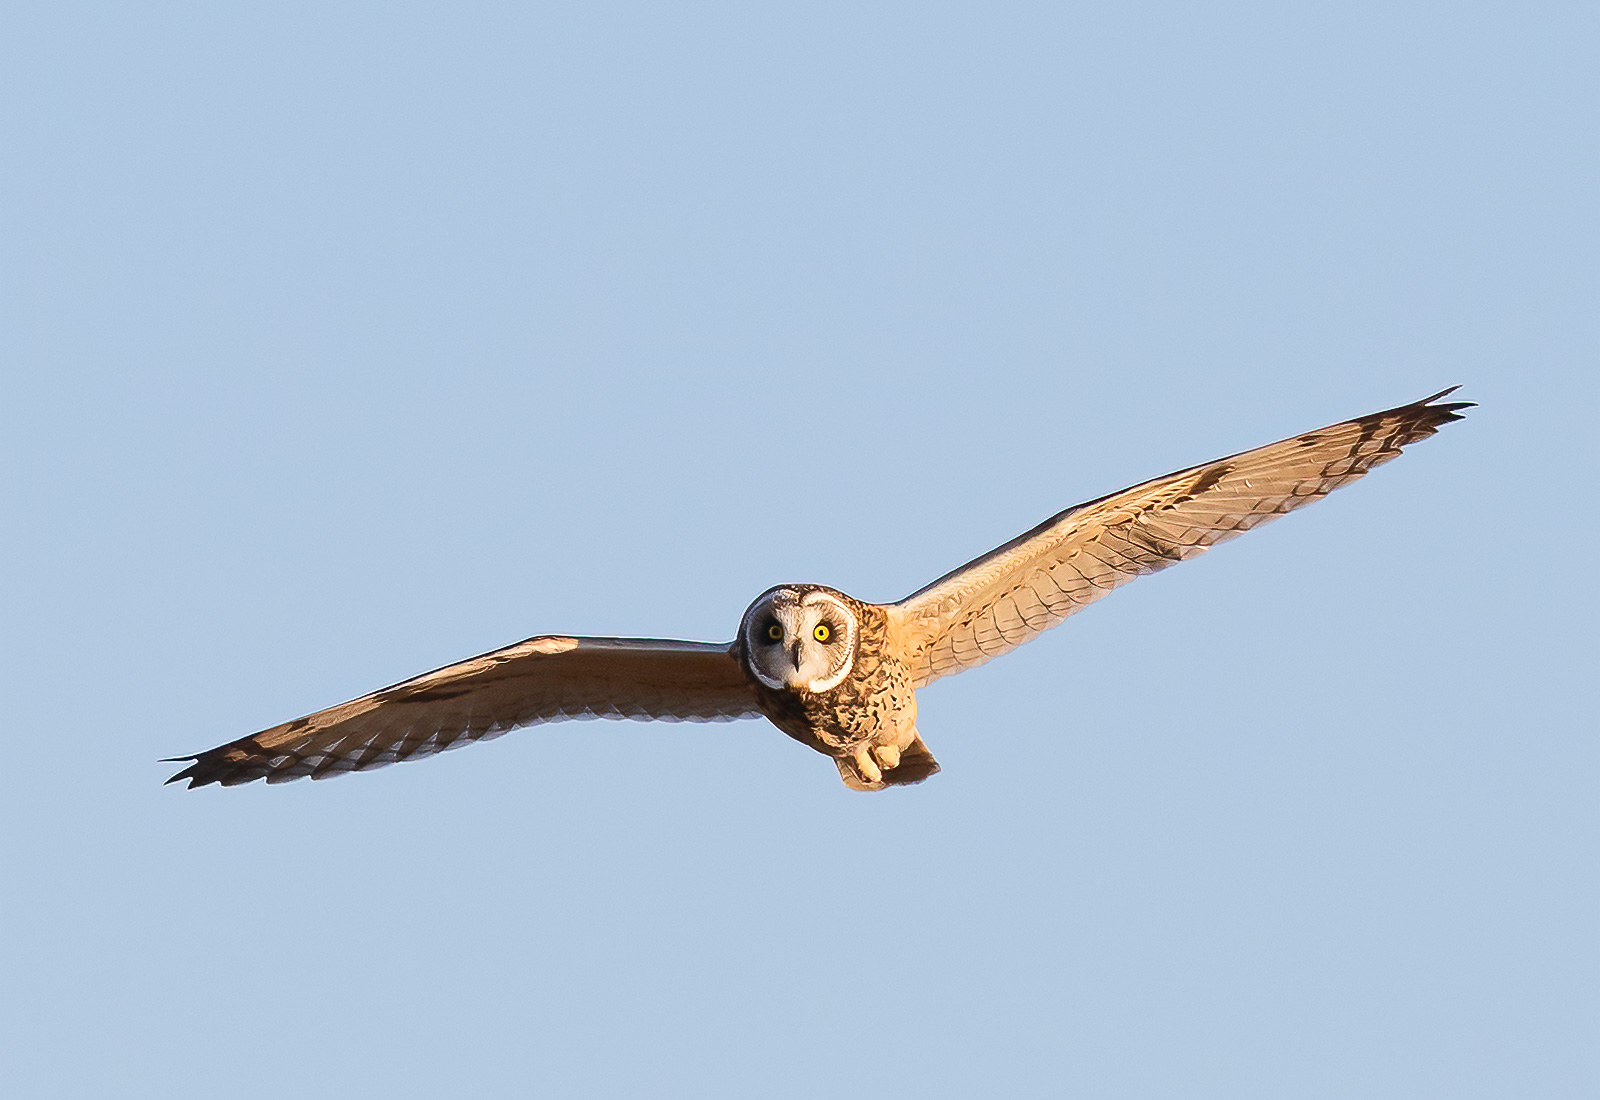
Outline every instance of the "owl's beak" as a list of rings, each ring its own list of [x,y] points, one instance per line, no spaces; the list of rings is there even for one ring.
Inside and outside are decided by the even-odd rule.
[[[790,657],[794,668],[798,672],[801,666],[802,660],[802,656],[801,651],[802,647],[802,643],[797,641],[791,648]]]

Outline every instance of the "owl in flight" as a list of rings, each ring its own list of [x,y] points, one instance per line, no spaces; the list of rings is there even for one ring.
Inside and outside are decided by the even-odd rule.
[[[745,612],[732,643],[539,636],[420,676],[178,761],[193,761],[171,779],[197,786],[331,776],[424,757],[538,722],[594,717],[699,721],[766,717],[783,732],[833,760],[846,786],[867,791],[920,782],[940,769],[917,730],[916,689],[1011,651],[1123,583],[1189,558],[1352,482],[1459,415],[1469,402],[1440,402],[1454,387],[1421,401],[1337,424],[1139,484],[1064,511],[893,604],[867,604],[821,584],[783,584],[760,595]]]

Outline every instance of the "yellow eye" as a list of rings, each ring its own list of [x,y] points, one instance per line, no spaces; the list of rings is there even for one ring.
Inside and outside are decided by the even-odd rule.
[[[818,624],[814,630],[813,634],[817,641],[822,642],[827,642],[832,634],[827,624]]]
[[[783,630],[780,624],[774,623],[768,627],[766,634],[773,641],[780,641],[783,636]]]

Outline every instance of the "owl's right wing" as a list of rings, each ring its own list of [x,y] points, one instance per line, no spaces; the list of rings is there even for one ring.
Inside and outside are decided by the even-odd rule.
[[[542,636],[435,670],[368,695],[194,755],[173,759],[193,762],[167,782],[188,780],[190,788],[215,783],[231,786],[263,778],[272,783],[308,776],[314,779],[424,757],[533,723],[570,718],[626,718],[700,722],[761,716],[754,693],[730,645],[660,640]]]
[[[1056,514],[1034,529],[955,570],[887,609],[899,652],[917,686],[977,665],[1016,648],[1127,581],[1172,565],[1321,497],[1399,455],[1402,447],[1428,437],[1472,403],[1440,402],[1453,388],[1414,403],[1337,424],[1158,478]]]

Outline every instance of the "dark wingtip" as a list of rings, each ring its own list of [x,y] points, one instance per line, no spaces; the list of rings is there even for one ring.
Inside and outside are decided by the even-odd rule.
[[[1396,441],[1401,448],[1431,436],[1444,424],[1462,419],[1461,411],[1473,407],[1477,403],[1462,401],[1440,401],[1457,390],[1460,386],[1451,386],[1423,399],[1359,419],[1361,423],[1374,426],[1399,419],[1401,431]]]
[[[164,781],[163,785],[169,785],[185,780],[189,780],[189,789],[206,784],[207,780],[201,778],[200,773],[202,766],[202,755],[196,755],[171,758],[163,758],[158,762],[169,763],[183,763],[188,762],[189,766],[173,775]]]
[[[1449,387],[1414,403],[1412,407],[1445,414],[1441,422],[1463,419],[1458,411],[1478,406],[1476,402],[1460,401],[1436,404],[1440,399],[1448,396],[1460,388],[1460,384]]]

